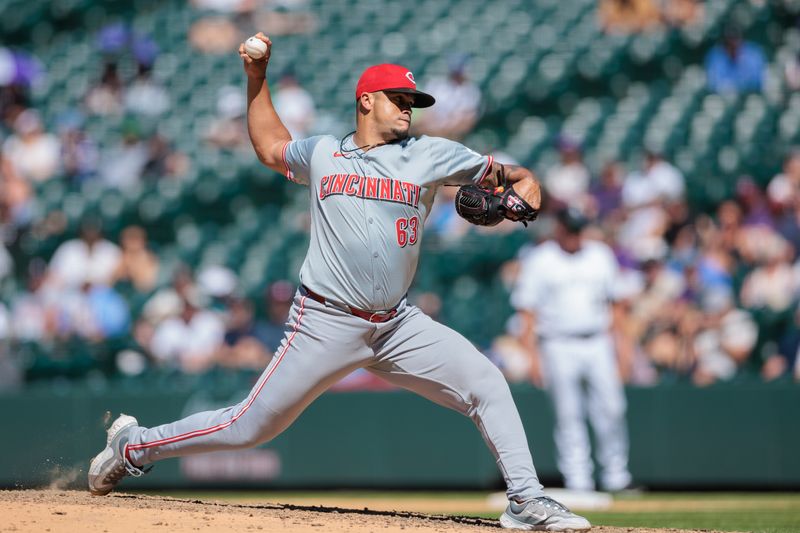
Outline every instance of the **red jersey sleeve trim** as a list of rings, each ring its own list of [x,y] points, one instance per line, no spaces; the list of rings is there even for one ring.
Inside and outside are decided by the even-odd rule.
[[[284,164],[285,168],[285,175],[287,179],[295,183],[297,183],[287,161],[286,156],[286,151],[291,140],[286,142],[283,146],[282,151],[282,160]]]
[[[492,155],[487,155],[488,162],[484,171],[478,183],[479,187],[483,185],[483,181],[490,175],[492,170],[494,159]]]

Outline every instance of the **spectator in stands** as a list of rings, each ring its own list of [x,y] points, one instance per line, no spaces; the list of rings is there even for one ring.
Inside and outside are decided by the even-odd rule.
[[[415,129],[420,133],[435,136],[445,137],[455,140],[461,139],[473,129],[480,115],[481,95],[480,89],[469,79],[466,71],[469,59],[465,54],[456,54],[449,59],[449,71],[447,77],[438,77],[431,80],[426,84],[428,92],[436,98],[437,105],[425,110],[417,122]]]
[[[300,0],[282,0],[280,1],[266,2],[254,15],[253,19],[255,27],[264,28],[264,32],[269,35],[309,34],[317,30],[317,19],[313,11],[307,8],[308,1]]]
[[[715,231],[705,231],[700,234],[700,247],[697,261],[694,266],[696,270],[696,278],[695,293],[699,299],[706,290],[720,287],[729,288],[733,287],[733,272],[736,267],[733,251],[717,238],[720,234]]]
[[[182,301],[188,300],[204,304],[202,296],[196,286],[191,270],[184,265],[178,265],[172,275],[172,281],[169,286],[161,288],[146,301],[143,307],[139,318],[134,327],[133,336],[137,343],[144,348],[150,346],[156,327],[166,320],[178,316],[183,308]]]
[[[148,145],[142,138],[138,124],[133,121],[128,121],[123,125],[122,138],[117,144],[106,149],[101,156],[100,176],[104,183],[109,186],[121,189],[128,189],[139,183],[145,168],[151,157]]]
[[[101,342],[108,339],[118,337],[128,332],[130,325],[130,313],[127,303],[118,292],[111,287],[99,284],[93,284],[87,281],[80,288],[64,291],[59,300],[59,332],[61,336],[76,335],[91,342]]]
[[[665,241],[665,235],[671,224],[669,205],[673,203],[683,201],[684,187],[683,175],[677,169],[654,152],[647,152],[644,157],[641,171],[634,171],[625,178],[622,191],[622,200],[626,213],[626,217],[618,235],[619,244],[626,250],[640,260],[657,253],[663,255],[667,253],[667,245]]]
[[[784,161],[782,173],[777,175],[771,180],[767,189],[767,195],[771,210],[774,216],[776,229],[793,247],[795,251],[800,250],[800,150],[794,149],[788,153]]]
[[[182,301],[187,300],[204,304],[201,293],[197,288],[192,272],[186,265],[179,265],[173,273],[171,285],[160,289],[146,302],[142,312],[142,320],[154,326],[170,317],[177,316],[182,308]],[[149,342],[139,342],[145,346]]]
[[[184,299],[180,304],[180,316],[167,318],[156,327],[149,345],[149,351],[161,365],[179,369],[185,372],[194,373],[205,371],[215,363],[215,357],[224,340],[225,328],[223,321],[214,313],[200,307],[199,302]]]
[[[160,269],[158,257],[148,248],[147,237],[145,230],[138,226],[129,226],[122,230],[120,237],[121,253],[117,264],[112,276],[112,283],[130,282],[137,292],[144,293],[149,293],[156,285]]]
[[[696,362],[693,378],[695,384],[703,386],[719,380],[728,380],[735,376],[739,367],[748,359],[755,345],[758,335],[758,328],[748,312],[734,308],[733,295],[728,289],[719,288],[706,293],[703,300],[703,310],[705,314],[702,327],[694,339],[693,346]]]
[[[702,314],[686,301],[680,300],[670,303],[671,307],[667,314],[647,325],[640,340],[642,352],[646,358],[655,368],[658,376],[657,381],[663,383],[680,380],[691,374],[693,366],[692,341],[698,328],[698,323],[702,318]]]
[[[123,95],[124,87],[121,79],[119,75],[116,62],[110,61],[105,64],[101,78],[97,84],[91,87],[87,93],[84,104],[90,114],[99,115],[117,115],[121,114],[124,108],[123,103]]]
[[[193,47],[201,53],[210,54],[224,54],[235,48],[236,44],[242,40],[243,36],[233,21],[226,17],[220,16],[207,16],[193,22],[189,30],[189,41]]]
[[[489,359],[501,370],[508,381],[514,383],[530,382],[531,363],[528,348],[519,341],[519,329],[521,321],[519,314],[515,312],[506,323],[506,331],[494,339],[486,354]]]
[[[243,298],[232,298],[229,303],[229,309],[224,341],[217,356],[217,363],[224,367],[252,370],[260,370],[265,368],[271,358],[273,350],[267,348],[267,344],[274,344],[276,339],[270,338],[271,332],[256,322],[252,303]]]
[[[153,79],[151,67],[145,64],[138,64],[138,72],[136,77],[127,88],[124,93],[124,103],[126,111],[136,114],[150,116],[157,116],[162,115],[170,109],[170,100],[169,95],[165,88]]]
[[[3,153],[19,176],[31,182],[41,182],[51,178],[58,172],[60,165],[61,148],[57,137],[44,131],[42,120],[38,112],[32,109],[28,109],[18,115],[14,123],[15,134],[7,139],[3,147]]]
[[[44,65],[34,56],[20,49],[10,49],[0,45],[0,87],[7,87],[12,89],[11,93],[16,96],[20,96],[43,78],[45,74]],[[28,105],[27,98],[23,96],[18,103],[24,106]],[[0,98],[1,102],[5,98]]]
[[[800,150],[792,150],[787,155],[783,162],[782,172],[773,177],[767,188],[767,196],[769,201],[776,209],[781,210],[794,207],[800,202]]]
[[[797,53],[787,61],[784,67],[784,76],[788,89],[793,92],[800,91],[800,53]]]
[[[113,243],[103,238],[101,222],[93,217],[86,217],[81,224],[80,237],[66,241],[58,247],[49,264],[48,285],[58,290],[77,289],[88,283],[108,286],[112,283],[114,272],[120,260],[121,254],[120,249]]]
[[[762,225],[774,227],[774,221],[768,205],[767,198],[761,187],[749,176],[742,176],[737,180],[735,193],[738,204],[742,207],[743,213],[743,217],[742,224],[746,226],[753,226]]]
[[[205,141],[212,145],[222,148],[230,149],[249,150],[250,146],[245,116],[246,106],[245,98],[240,88],[229,85],[220,88],[216,105],[217,113],[208,130],[204,135]]]
[[[797,294],[798,284],[797,276],[790,262],[792,254],[791,248],[785,240],[774,232],[769,234],[762,234],[762,244],[757,251],[758,266],[746,276],[741,291],[741,303],[748,308],[766,308],[773,312],[779,313],[788,310],[795,300]]]
[[[612,34],[625,34],[636,33],[656,29],[661,25],[661,15],[658,6],[654,0],[601,0],[598,7],[599,23],[604,32]]]
[[[709,89],[714,92],[725,93],[761,92],[766,66],[766,58],[762,50],[758,45],[744,40],[739,29],[731,27],[726,29],[721,43],[715,46],[708,52],[705,62]]]
[[[632,317],[641,324],[639,336],[646,325],[664,318],[672,323],[671,312],[671,305],[679,299],[686,289],[685,280],[681,272],[677,272],[667,267],[662,257],[653,257],[643,262],[641,269],[643,276],[643,285],[642,290],[637,296],[632,306]]]
[[[214,11],[229,14],[236,14],[250,12],[253,10],[254,6],[250,0],[192,0],[191,3],[195,9],[206,11]]]
[[[32,184],[20,176],[11,162],[0,152],[0,241],[11,242],[18,230],[29,225],[33,217],[34,203]]]
[[[773,381],[791,373],[800,345],[800,313],[798,313],[799,307],[794,310],[792,323],[788,326],[783,334],[776,341],[771,339],[766,347],[761,349],[763,361],[760,371],[762,379],[767,382]],[[775,347],[765,357],[763,354],[767,348]]]
[[[669,267],[673,270],[679,272],[683,272],[695,263],[699,255],[698,240],[696,230],[694,224],[689,224],[680,228],[675,234],[670,245],[669,254],[667,262]]]
[[[148,139],[147,144],[148,159],[142,170],[142,179],[149,181],[156,181],[163,178],[174,178],[178,179],[184,177],[188,172],[191,165],[189,158],[183,153],[174,149],[172,145],[166,138],[159,134],[155,134]]]
[[[665,22],[671,26],[679,27],[696,25],[702,22],[704,15],[704,8],[703,3],[697,0],[665,0],[663,3],[662,14]]]
[[[580,208],[584,207],[587,202],[586,195],[589,189],[591,175],[583,162],[580,144],[567,136],[563,135],[557,140],[557,145],[560,156],[560,162],[547,170],[544,177],[544,185],[547,193],[563,205],[569,205]]]
[[[571,205],[582,209],[587,202],[586,194],[589,189],[589,182],[591,178],[589,171],[583,163],[580,144],[576,141],[566,136],[562,135],[556,143],[561,161],[547,170],[544,177],[544,186],[548,194],[562,205]]]
[[[592,210],[601,221],[615,216],[622,204],[623,170],[622,164],[616,161],[611,161],[604,165],[598,180],[590,186],[590,193],[592,200]]]
[[[680,372],[685,366],[686,355],[680,339],[681,319],[687,310],[685,305],[679,306],[678,302],[685,289],[685,283],[682,274],[667,268],[662,257],[655,256],[644,261],[641,267],[643,285],[640,293],[630,300],[630,327],[632,337],[638,340],[648,358],[663,370],[667,369],[672,372]]]
[[[12,300],[11,307],[11,325],[15,338],[22,341],[45,341],[51,339],[56,335],[58,314],[57,307],[59,292],[49,289],[45,284],[47,269],[46,263],[41,258],[35,258],[29,263],[26,274],[26,290],[17,293]]]
[[[130,48],[133,55],[140,69],[143,68],[150,70],[153,66],[159,54],[159,47],[150,35],[138,33],[134,33],[131,37]]]
[[[228,316],[230,299],[234,297],[239,280],[235,272],[226,266],[217,264],[207,264],[196,274],[196,285],[199,292],[203,299],[206,308],[217,313],[222,320],[227,320]]]
[[[274,106],[279,116],[293,138],[298,139],[306,138],[314,124],[316,111],[314,100],[308,91],[301,87],[293,73],[290,71],[283,74],[279,80],[276,92],[273,97]]]
[[[71,112],[60,118],[59,129],[61,144],[62,169],[65,177],[70,180],[73,184],[78,185],[96,175],[99,162],[99,150],[96,142],[86,134],[82,127],[83,123],[83,116],[77,112]]]
[[[13,129],[13,123],[18,114],[31,106],[30,99],[27,88],[12,82],[10,85],[6,85],[0,84],[0,120],[2,120],[2,125],[9,129]],[[0,47],[0,62],[4,53],[2,47]]]
[[[742,210],[739,204],[733,200],[725,200],[718,206],[716,214],[716,224],[710,217],[703,215],[696,219],[695,224],[699,237],[706,242],[713,240],[718,242],[723,248],[729,251],[736,251],[740,256],[744,254],[751,255],[742,246]]]
[[[642,170],[633,172],[626,177],[622,191],[623,201],[627,207],[637,207],[649,205],[663,201],[672,202],[683,199],[685,192],[685,179],[681,172],[675,167],[664,159],[662,155],[654,151],[647,151],[643,160]]]
[[[267,308],[267,322],[261,325],[261,340],[270,352],[274,353],[280,345],[284,336],[285,324],[286,324],[294,295],[294,286],[289,282],[284,280],[280,280],[270,284],[265,294],[265,300]]]
[[[107,57],[111,57],[118,56],[124,53],[127,48],[131,38],[131,33],[128,26],[125,22],[115,21],[106,24],[102,26],[95,36],[95,46],[97,50]]]

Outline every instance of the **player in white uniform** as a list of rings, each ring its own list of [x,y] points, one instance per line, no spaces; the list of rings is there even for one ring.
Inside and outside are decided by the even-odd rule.
[[[359,367],[472,418],[493,454],[508,486],[509,505],[500,522],[506,528],[586,531],[590,524],[545,495],[534,468],[521,420],[503,375],[462,336],[429,318],[405,298],[416,269],[424,224],[437,188],[443,184],[496,186],[502,176],[517,196],[512,208],[518,208],[522,200],[535,210],[540,204],[539,186],[530,172],[520,167],[504,167],[456,142],[431,137],[409,138],[411,108],[433,106],[434,98],[417,90],[412,73],[399,65],[376,65],[365,70],[356,88],[357,130],[340,140],[328,135],[293,141],[272,106],[265,74],[272,42],[261,34],[257,35],[269,46],[265,59],[254,61],[239,47],[248,79],[248,126],[254,148],[261,162],[307,188],[311,205],[311,239],[283,343],[247,398],[228,408],[195,414],[181,420],[150,428],[141,427],[133,416],[122,415],[110,426],[106,448],[90,463],[89,486],[93,494],[107,494],[126,474],[141,475],[143,466],[163,459],[210,451],[251,447],[269,441],[288,427],[304,408],[335,382]]]
[[[582,491],[595,490],[586,417],[587,413],[596,437],[598,462],[601,468],[601,484],[605,490],[618,491],[629,486],[627,426],[625,420],[625,400],[615,351],[627,360],[630,353],[630,344],[614,327],[615,299],[615,287],[618,283],[618,265],[612,250],[604,243],[583,239],[581,234],[587,220],[577,209],[567,208],[558,212],[554,239],[537,246],[523,261],[517,285],[512,296],[512,304],[521,315],[520,340],[531,354],[531,378],[538,385],[544,385],[552,399],[556,415],[555,439],[558,456],[558,465],[568,489]]]

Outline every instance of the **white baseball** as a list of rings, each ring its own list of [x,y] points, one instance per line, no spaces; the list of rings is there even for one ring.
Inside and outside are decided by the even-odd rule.
[[[249,37],[245,42],[245,50],[248,55],[253,59],[257,60],[263,58],[267,51],[267,44],[261,40],[255,37]]]

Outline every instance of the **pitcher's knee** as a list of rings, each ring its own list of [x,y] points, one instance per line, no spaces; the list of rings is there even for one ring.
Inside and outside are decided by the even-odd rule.
[[[507,382],[501,371],[493,365],[489,367],[485,368],[481,377],[475,380],[471,393],[474,400],[478,404],[496,401],[502,401],[507,399],[511,399],[511,393]]]
[[[274,424],[243,426],[235,429],[236,423],[230,428],[234,430],[231,435],[231,443],[234,448],[246,449],[255,447],[270,441],[277,436],[280,432]]]

